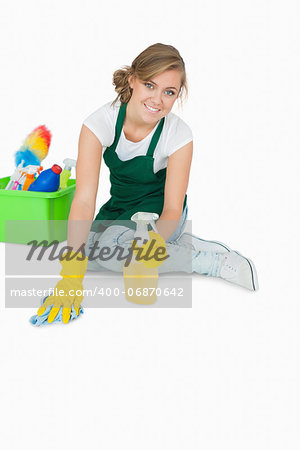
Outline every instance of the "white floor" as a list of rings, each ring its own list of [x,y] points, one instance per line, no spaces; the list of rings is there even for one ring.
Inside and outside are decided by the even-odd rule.
[[[5,308],[2,301],[0,319],[1,361],[2,369],[0,391],[1,405],[6,417],[6,426],[1,432],[1,440],[9,444],[6,448],[19,448],[23,440],[33,442],[32,448],[54,448],[57,444],[71,448],[95,448],[103,442],[108,449],[126,448],[161,449],[165,448],[254,449],[279,448],[296,449],[295,439],[299,439],[298,423],[299,379],[299,310],[296,275],[287,278],[287,272],[270,265],[270,261],[261,254],[256,259],[261,289],[254,293],[220,280],[193,274],[193,308],[86,308],[83,317],[66,326],[58,325],[36,329],[28,323],[28,318],[37,311],[33,308],[21,309]],[[3,243],[0,247],[2,262],[4,247]],[[135,443],[131,448],[132,435]]]

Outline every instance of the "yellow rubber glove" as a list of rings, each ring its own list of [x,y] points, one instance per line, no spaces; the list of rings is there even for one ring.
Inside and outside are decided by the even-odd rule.
[[[62,316],[64,324],[69,322],[72,306],[73,304],[78,317],[79,313],[79,308],[83,298],[83,286],[82,282],[87,268],[88,258],[79,253],[76,257],[76,252],[70,252],[70,251],[63,254],[60,260],[62,267],[60,274],[63,278],[55,286],[55,292],[63,291],[62,295],[53,295],[49,296],[38,310],[36,315],[41,316],[45,311],[48,306],[53,305],[48,316],[48,322],[52,323],[57,315],[61,307],[63,307]],[[64,258],[68,255],[66,260]]]
[[[136,245],[140,248],[138,249],[143,249],[142,252],[139,250],[133,249],[134,254],[137,256],[139,255],[142,259],[147,253],[147,257],[152,258],[149,260],[141,259],[137,262],[141,262],[145,267],[152,268],[160,266],[166,258],[167,254],[167,250],[165,241],[161,235],[153,231],[148,231],[150,239],[148,240],[146,244],[139,245],[139,240]],[[153,258],[155,253],[159,247],[163,247],[165,250],[164,254],[161,250],[157,257]],[[151,244],[154,239],[156,241],[154,245],[148,255],[147,252]],[[163,258],[163,260],[157,260]],[[132,245],[133,243],[135,241],[132,241]]]

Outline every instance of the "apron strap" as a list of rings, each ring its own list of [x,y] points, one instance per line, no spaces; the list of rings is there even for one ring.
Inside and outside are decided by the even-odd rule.
[[[153,154],[159,139],[161,134],[164,123],[165,117],[163,117],[160,121],[160,122],[152,138],[147,152],[147,156],[149,156],[153,157]]]
[[[117,120],[115,128],[115,137],[113,143],[110,148],[113,150],[115,150],[119,141],[122,130],[126,112],[127,104],[128,103],[122,103],[119,109]]]

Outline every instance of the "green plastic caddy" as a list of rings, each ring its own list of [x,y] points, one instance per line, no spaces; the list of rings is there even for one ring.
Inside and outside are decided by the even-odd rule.
[[[5,242],[24,244],[31,245],[30,241],[37,241],[39,245],[48,245],[55,240],[59,242],[67,240],[68,222],[68,218],[76,187],[76,179],[69,179],[66,188],[55,192],[38,192],[11,190],[4,190],[11,177],[0,178],[0,241]]]

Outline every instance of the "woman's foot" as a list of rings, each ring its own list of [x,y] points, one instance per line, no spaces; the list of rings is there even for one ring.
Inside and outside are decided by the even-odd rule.
[[[253,263],[250,259],[246,258],[235,251],[230,251],[232,252],[225,253],[221,255],[221,262],[218,277],[246,288],[254,291],[258,290],[258,282],[257,275],[255,267]]]

